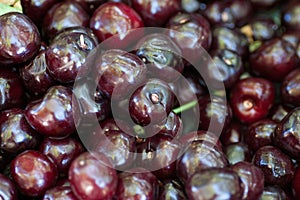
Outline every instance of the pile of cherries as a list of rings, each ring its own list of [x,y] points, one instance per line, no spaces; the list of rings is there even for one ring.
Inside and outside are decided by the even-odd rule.
[[[198,200],[226,199],[237,200],[271,200],[300,199],[300,170],[298,164],[300,157],[300,67],[300,0],[135,0],[21,0],[23,13],[10,12],[0,16],[0,199],[9,200],[41,199],[46,200],[126,200],[130,199],[157,200],[183,199]],[[131,36],[128,31],[148,27],[159,27],[170,31],[145,35],[143,30]],[[199,62],[199,53],[205,50],[213,62],[202,62],[201,73],[192,64]],[[112,38],[111,42],[106,42],[106,49],[98,49],[99,45]],[[134,50],[126,51],[127,46],[134,46]]]

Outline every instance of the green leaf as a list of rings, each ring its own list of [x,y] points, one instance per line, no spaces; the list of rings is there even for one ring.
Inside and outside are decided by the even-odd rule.
[[[13,7],[9,5],[1,3],[0,4],[0,15],[1,15],[11,12],[17,12],[22,13],[22,9]]]

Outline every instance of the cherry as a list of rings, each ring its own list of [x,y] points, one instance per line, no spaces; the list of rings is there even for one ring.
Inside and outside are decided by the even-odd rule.
[[[0,117],[0,123],[1,139],[0,148],[4,151],[9,154],[15,155],[29,149],[34,149],[39,144],[40,136],[37,132],[33,130],[26,120],[24,114],[24,110],[17,108],[12,108],[14,109],[9,109],[1,112]]]
[[[283,150],[290,156],[294,158],[299,158],[300,146],[299,127],[298,125],[300,108],[298,107],[291,111],[285,116],[281,122],[279,122],[272,136],[274,136],[272,138],[274,142],[277,146]]]
[[[25,110],[25,115],[26,119],[31,126],[37,131],[41,134],[50,137],[65,137],[71,134],[75,131],[75,126],[73,117],[72,102],[72,90],[64,86],[57,85],[59,86],[52,86],[43,97],[28,104]]]
[[[46,190],[53,186],[55,184],[57,177],[57,170],[56,165],[40,152],[32,150],[28,150],[18,155],[12,162],[10,166],[10,172],[18,188],[23,194],[31,197],[40,196],[44,194]]]
[[[17,200],[18,198],[18,193],[17,189],[12,181],[7,177],[2,174],[0,174],[0,198],[5,200],[6,199],[13,200]]]
[[[74,194],[71,189],[71,187],[67,186],[56,186],[52,188],[47,190],[44,195],[43,198],[43,200],[57,200],[61,199],[68,200],[78,200]]]
[[[72,190],[78,199],[98,199],[107,200],[112,198],[116,192],[118,182],[116,170],[112,168],[111,163],[104,154],[96,153],[84,152],[77,157],[71,164],[69,169],[68,176]]]
[[[300,95],[299,86],[298,86],[300,83],[300,71],[298,68],[292,71],[285,77],[281,86],[281,98],[284,104],[288,104],[294,106],[300,106],[300,104],[298,103],[300,99]]]
[[[248,78],[242,79],[238,81],[231,91],[230,96],[230,101],[232,109],[234,114],[241,122],[249,124],[257,121],[267,116],[269,110],[272,106],[274,102],[275,96],[275,89],[272,82],[271,82],[266,79],[254,77],[250,77]]]
[[[106,2],[98,7],[94,12],[90,20],[90,24],[89,26],[94,32],[98,38],[100,42],[105,40],[114,35],[119,34],[118,38],[119,42],[123,42],[124,44],[119,46],[125,46],[129,43],[130,39],[126,38],[127,32],[133,29],[140,28],[144,26],[143,22],[141,18],[134,9],[123,3],[115,2]]]
[[[243,192],[244,190],[242,199],[253,200],[259,199],[263,192],[264,186],[264,175],[261,169],[257,167],[253,164],[249,162],[242,161],[237,163],[230,167],[239,175],[242,183]]]
[[[243,192],[240,179],[236,172],[229,168],[210,168],[208,169],[204,169],[197,172],[192,175],[189,179],[185,187],[185,192],[186,190],[187,195],[190,200],[203,199],[211,200],[224,198],[225,199],[241,199]]]
[[[249,58],[251,70],[255,75],[267,78],[273,81],[282,81],[286,75],[294,69],[295,69],[298,63],[298,58],[296,54],[296,51],[290,43],[282,39],[277,38],[264,42],[258,49],[251,53]]]
[[[164,34],[155,33],[146,36],[141,39],[136,46],[136,54],[146,63],[148,72],[152,77],[161,79],[168,82],[172,82],[176,80],[180,75],[184,68],[184,65],[181,56],[181,51],[179,47],[171,40],[171,38]]]
[[[90,17],[86,11],[81,7],[81,5],[75,2],[71,1],[62,1],[64,2],[59,2],[53,5],[46,14],[43,20],[42,27],[42,32],[45,39],[51,41],[56,35],[59,31],[61,31],[66,28],[79,26],[83,26],[87,27],[90,19]]]
[[[142,1],[138,0],[132,0],[132,5],[135,10],[140,14],[143,19],[145,26],[153,27],[154,26],[162,26],[166,23],[168,19],[178,12],[181,9],[179,0],[146,0]]]
[[[118,185],[116,195],[116,199],[122,200],[131,199],[142,199],[153,200],[157,199],[158,189],[158,181],[156,177],[150,172],[149,172],[142,168],[134,168],[129,171],[123,172],[118,175]]]
[[[284,186],[291,182],[292,179],[294,175],[294,169],[292,161],[289,157],[280,150],[277,148],[273,146],[264,146],[257,150],[253,157],[253,161],[254,165],[258,167],[263,171],[264,175],[265,183],[267,184]]]
[[[183,186],[181,185],[179,181],[175,180],[169,180],[165,181],[163,186],[162,191],[161,191],[158,199],[161,200],[166,200],[171,198],[175,200],[183,200],[187,199],[186,195],[185,195]]]
[[[66,138],[58,140],[57,139],[45,138],[42,142],[39,147],[39,151],[43,153],[45,155],[55,163],[56,163],[58,171],[61,175],[66,175],[70,166],[72,161],[84,151],[84,149],[81,143],[79,143],[76,139],[69,137]]]
[[[31,20],[25,15],[20,13],[11,12],[0,16],[0,32],[1,36],[0,41],[1,45],[0,50],[0,64],[5,65],[10,65],[22,63],[29,61],[34,58],[34,57],[38,52],[41,45],[41,39],[40,34],[37,28]]]

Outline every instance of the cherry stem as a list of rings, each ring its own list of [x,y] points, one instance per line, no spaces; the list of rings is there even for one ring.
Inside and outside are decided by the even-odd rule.
[[[174,113],[177,114],[178,114],[185,111],[190,109],[194,107],[195,107],[195,104],[196,106],[198,102],[199,101],[196,100],[192,101],[188,103],[174,109],[173,110]]]

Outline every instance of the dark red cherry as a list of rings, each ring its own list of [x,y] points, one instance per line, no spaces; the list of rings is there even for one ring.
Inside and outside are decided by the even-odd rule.
[[[65,28],[80,26],[83,26],[88,27],[88,25],[90,18],[89,14],[81,7],[81,5],[73,1],[64,1],[55,4],[48,10],[43,20],[42,27],[43,36],[47,39],[50,40],[57,35],[57,33]]]
[[[23,87],[22,82],[17,72],[14,71],[10,69],[1,67],[3,68],[0,68],[0,110],[4,110],[17,107],[22,107],[26,101],[25,92]]]
[[[109,96],[113,99],[118,100],[122,99],[133,89],[145,80],[147,71],[146,66],[143,62],[139,57],[135,55],[122,50],[115,49],[111,49],[106,51],[98,56],[95,68],[97,76],[98,83],[99,89],[105,92]]]
[[[110,129],[111,130],[106,130],[102,128],[102,131],[98,130],[92,134],[94,134],[97,136],[92,140],[97,140],[97,143],[94,148],[93,151],[103,153],[110,160],[114,167],[118,170],[124,170],[132,166],[135,162],[135,153],[136,149],[135,145],[136,145],[134,137],[123,131]]]
[[[297,68],[289,73],[283,80],[283,82],[281,86],[281,98],[283,103],[286,104],[294,106],[300,106],[300,102],[299,104],[300,98],[300,88],[299,90],[300,82],[300,69]]]
[[[134,199],[138,199],[153,200],[157,199],[158,189],[158,181],[156,177],[150,172],[142,168],[134,168],[129,171],[123,172],[119,174],[118,175],[118,186],[116,195],[116,199],[121,200]]]
[[[17,200],[18,198],[18,192],[16,187],[12,180],[11,180],[7,177],[2,174],[0,174],[0,198],[4,200]]]
[[[64,35],[62,36],[58,35],[59,39],[54,39],[53,41],[47,49],[45,53],[46,62],[47,64],[47,68],[51,76],[56,80],[62,83],[67,83],[74,82],[79,72],[82,74],[89,69],[87,67],[85,64],[88,54],[95,48],[97,44],[95,42],[93,38],[86,34],[73,32],[68,34],[64,33],[60,33]]]
[[[275,129],[277,125],[273,120],[267,119],[262,119],[250,125],[245,133],[244,138],[245,136],[245,142],[248,146],[254,153],[256,151],[263,146],[272,145],[272,135],[275,131]]]
[[[144,26],[141,18],[134,9],[123,3],[113,2],[106,2],[98,7],[94,12],[91,18],[89,27],[94,31],[100,42],[105,40],[114,35],[118,34],[120,35],[114,39],[119,40],[113,42],[120,42],[125,44],[119,46],[125,46],[130,43],[132,39],[126,38],[127,32],[133,29],[140,28]]]
[[[57,177],[57,169],[55,164],[51,161],[44,155],[38,151],[28,150],[17,156],[12,162],[10,166],[10,171],[14,181],[18,187],[19,190],[24,194],[31,197],[39,196],[43,195],[46,190],[53,186],[56,181]]]
[[[285,116],[281,122],[279,122],[276,128],[272,138],[276,146],[277,146],[287,153],[290,156],[297,159],[300,158],[300,132],[299,128],[300,118],[299,120],[300,112],[300,107],[297,107],[291,111]]]
[[[108,159],[104,155],[99,153],[95,153],[85,152],[77,157],[72,163],[69,169],[69,179],[71,186],[72,190],[78,199],[95,199],[108,200],[112,198],[116,192],[118,181],[116,170],[112,168],[112,167]]]
[[[266,79],[254,77],[248,77],[250,78],[240,79],[232,89],[230,95],[230,101],[233,112],[237,119],[244,123],[250,124],[266,117],[268,113],[274,102],[275,96],[275,89],[272,82],[271,82]]]
[[[70,166],[71,162],[79,155],[84,151],[84,148],[81,143],[76,140],[76,139],[69,137],[67,138],[62,139],[56,140],[58,139],[45,138],[42,142],[39,148],[40,153],[41,152],[54,162],[57,166],[58,172],[62,175],[66,175]]]
[[[59,0],[21,0],[22,9],[23,13],[27,15],[38,27],[40,27],[42,23],[42,21],[44,17],[47,12],[54,4],[59,2]]]
[[[7,65],[23,63],[30,60],[34,58],[34,57],[38,52],[40,48],[41,44],[41,39],[40,34],[37,28],[31,20],[24,14],[20,13],[11,12],[0,16],[0,36],[1,34],[0,43],[1,43],[0,50],[0,64]]]
[[[1,149],[10,154],[16,154],[24,151],[30,149],[34,149],[39,144],[40,136],[37,132],[33,130],[31,126],[26,121],[23,110],[18,108],[10,109],[0,112],[0,127],[1,135],[0,142],[1,140],[0,147]]]
[[[210,53],[212,60],[205,68],[205,72],[204,74],[212,80],[210,85],[208,86],[218,89],[218,85],[214,85],[214,82],[223,82],[224,85],[226,89],[228,89],[232,87],[237,81],[244,70],[243,64],[241,56],[237,54],[237,53],[227,49],[218,49],[220,50],[215,50]]]
[[[142,126],[146,126],[150,124],[154,125],[158,123],[159,124],[164,123],[172,108],[174,97],[172,92],[167,83],[159,79],[150,79],[143,85],[136,90],[131,96],[129,102],[129,111],[130,115],[134,121],[138,124]]]
[[[135,10],[140,14],[143,19],[145,26],[151,26],[149,27],[158,26],[163,26],[167,21],[167,20],[179,11],[181,7],[180,2],[179,0],[142,0],[144,1],[136,0],[132,0],[132,5]]]
[[[140,57],[146,64],[148,72],[152,77],[161,79],[168,82],[172,82],[176,80],[180,75],[183,71],[184,67],[183,61],[181,57],[181,51],[179,47],[171,40],[171,38],[164,34],[155,33],[146,36],[141,39],[136,46],[136,55]]]
[[[196,171],[203,169],[211,168],[216,167],[220,168],[225,167],[229,164],[225,154],[221,150],[214,147],[215,144],[209,142],[205,140],[196,140],[186,144],[179,154],[180,156],[177,161],[177,175],[184,184]]]
[[[74,1],[78,2],[91,16],[95,10],[102,4],[106,2],[108,0],[76,0]]]
[[[43,198],[43,200],[78,200],[78,199],[74,194],[71,189],[71,187],[67,186],[56,186],[52,188],[47,190],[44,195]]]
[[[198,55],[199,56],[204,49],[206,50],[210,49],[211,44],[212,40],[212,34],[210,29],[210,25],[206,18],[200,14],[196,13],[187,14],[189,13],[178,13],[170,18],[165,28],[171,29],[167,33],[178,45],[181,49],[182,54],[185,59],[189,60],[193,60],[195,61],[199,59]]]
[[[223,99],[221,97],[215,96],[210,97],[210,95],[206,95],[204,96],[199,98],[198,102],[199,108],[200,119],[199,122],[199,129],[203,130],[207,130],[217,135],[220,135],[223,131],[227,130],[228,127],[232,118],[232,111],[230,105]]]
[[[29,64],[25,66],[20,68],[20,76],[27,91],[31,94],[35,96],[41,96],[46,93],[47,90],[52,86],[56,84],[56,82],[50,75],[47,69],[47,64],[45,54],[45,50],[41,50],[38,54]]]
[[[253,73],[258,76],[261,76],[273,81],[282,81],[287,74],[297,67],[298,61],[298,57],[297,57],[295,48],[293,48],[292,44],[282,39],[275,38],[264,43],[256,50],[250,54],[249,62],[250,60],[250,67]]]
[[[226,27],[221,26],[217,26],[212,29],[212,37],[213,35],[212,44],[211,50],[227,49],[237,53],[238,55],[242,56],[242,58],[248,57],[248,49],[249,41],[248,41],[246,36],[238,29],[233,29]]]
[[[51,137],[65,137],[71,134],[75,131],[75,126],[73,116],[72,94],[72,90],[64,86],[52,86],[42,98],[34,101],[28,104],[25,110],[25,116],[29,124],[38,132],[43,135]]]
[[[264,186],[264,175],[261,169],[257,167],[251,163],[247,162],[239,162],[230,167],[238,174],[240,178],[242,183],[243,193],[242,199],[247,200],[255,200],[259,199],[259,198],[263,192]]]
[[[229,168],[210,168],[208,169],[204,169],[197,172],[192,175],[187,182],[185,186],[185,191],[188,197],[188,199],[193,200],[204,199],[208,200],[219,199],[241,199],[243,192],[241,185],[241,180],[236,172]]]
[[[263,171],[264,175],[265,183],[267,184],[284,186],[291,182],[293,178],[294,174],[294,167],[291,158],[289,157],[280,150],[277,148],[273,146],[264,146],[257,150],[253,157],[253,161],[254,165],[258,167]]]
[[[206,9],[204,11],[205,16],[207,17],[212,25],[225,25],[231,27],[240,26],[244,24],[251,16],[252,14],[252,6],[249,0],[233,0],[231,1],[210,1],[207,5]],[[239,11],[243,10],[243,12]]]

